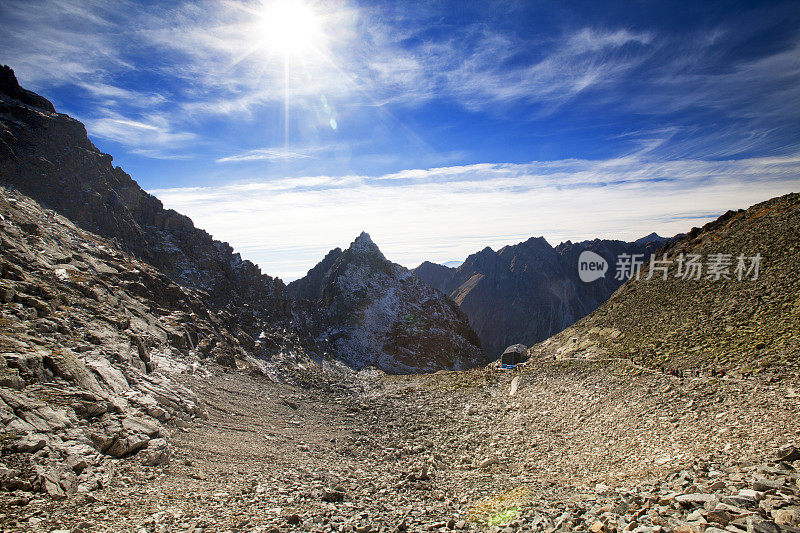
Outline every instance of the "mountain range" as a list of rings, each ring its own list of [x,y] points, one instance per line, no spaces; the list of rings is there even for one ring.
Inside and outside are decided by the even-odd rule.
[[[82,123],[58,112],[45,98],[21,88],[10,67],[0,67],[0,181],[63,215],[87,231],[113,240],[122,250],[155,267],[172,282],[191,289],[213,313],[231,336],[261,358],[269,359],[288,350],[305,354],[313,360],[338,359],[357,369],[372,365],[392,372],[413,372],[472,367],[485,363],[476,337],[455,304],[414,277],[408,270],[387,261],[365,233],[346,251],[334,250],[305,278],[294,282],[290,292],[281,280],[261,273],[257,266],[241,257],[226,243],[215,240],[206,232],[195,227],[189,218],[163,206],[159,200],[141,189],[132,178],[92,144]]]
[[[47,99],[21,88],[7,66],[0,73],[0,529],[11,531],[469,531],[796,532],[800,523],[800,417],[798,411],[800,328],[800,194],[789,194],[726,215],[669,240],[652,234],[633,242],[598,240],[551,246],[542,238],[474,254],[456,268],[425,262],[413,272],[388,260],[366,232],[344,249],[333,248],[306,276],[285,286],[145,192],[90,141],[82,124],[57,112]],[[515,342],[532,343],[529,363],[517,372],[492,371],[488,357]],[[626,281],[615,276],[618,260],[641,253],[643,269]],[[592,281],[582,281],[578,267],[584,252],[607,267]]]
[[[653,233],[634,242],[598,239],[578,243],[564,242],[553,248],[543,237],[533,238],[513,246],[505,246],[496,252],[488,247],[470,256],[456,269],[426,261],[412,271],[416,276],[449,296],[467,316],[472,327],[477,333],[488,358],[496,359],[507,346],[516,343],[532,345],[562,330],[594,310],[622,285],[625,279],[617,279],[613,266],[623,254],[638,254],[643,258],[647,258],[669,240]],[[589,283],[581,282],[577,264],[581,253],[588,250],[604,258],[611,270],[603,277]]]
[[[281,280],[262,273],[259,268],[173,210],[166,209],[90,141],[82,123],[56,111],[48,100],[20,87],[10,67],[1,67],[0,76],[0,180],[67,217],[83,229],[114,240],[122,249],[153,266],[178,285],[193,289],[233,336],[260,357],[271,358],[290,344],[315,360],[335,358],[357,369],[372,365],[394,373],[480,365],[486,358],[475,354],[479,344],[488,358],[495,358],[505,345],[520,342],[531,344],[569,325],[600,305],[620,284],[609,278],[585,285],[576,282],[573,256],[580,249],[594,249],[612,260],[615,253],[649,251],[663,240],[654,234],[638,244],[603,240],[577,244],[564,243],[553,250],[541,237],[494,252],[488,248],[471,256],[456,269],[425,263],[412,272],[388,261],[365,233],[347,250],[334,249],[302,279],[286,287]],[[426,285],[439,289],[447,298]]]

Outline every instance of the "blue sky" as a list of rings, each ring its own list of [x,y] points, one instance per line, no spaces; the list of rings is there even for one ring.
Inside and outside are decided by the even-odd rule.
[[[291,280],[303,274],[333,246],[346,246],[361,230],[369,231],[390,259],[412,267],[423,260],[450,261],[489,245],[496,248],[542,234],[552,243],[598,237],[632,239],[653,231],[669,235],[701,224],[731,208],[738,208],[800,188],[800,10],[798,2],[532,2],[352,2],[338,1],[82,2],[63,0],[38,0],[0,3],[0,62],[11,64],[23,85],[50,98],[60,110],[83,121],[93,141],[149,191],[261,265],[265,272]]]

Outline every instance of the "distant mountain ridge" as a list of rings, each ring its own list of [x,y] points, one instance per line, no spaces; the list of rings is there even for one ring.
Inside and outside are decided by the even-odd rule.
[[[646,245],[650,243],[663,244],[667,243],[670,239],[660,236],[654,232],[643,237],[633,241],[633,245],[642,246]]]
[[[420,372],[441,369],[464,369],[485,364],[478,337],[470,328],[466,318],[452,301],[417,278],[406,268],[388,261],[367,233],[361,233],[346,250],[334,249],[304,277],[289,284],[286,290],[295,302],[295,319],[307,331],[313,332],[315,342],[335,353],[343,362],[355,368],[374,366],[391,373]]]
[[[471,325],[478,334],[487,356],[494,359],[509,345],[517,343],[532,345],[564,329],[595,309],[611,295],[623,282],[614,278],[616,258],[622,254],[641,254],[645,259],[669,240],[652,233],[634,243],[597,239],[580,243],[564,242],[554,248],[542,237],[534,237],[516,245],[505,246],[496,252],[488,247],[468,257],[461,266],[455,269],[425,261],[413,271],[416,276],[451,297],[468,317]],[[583,250],[591,250],[606,259],[610,269],[606,276],[591,283],[582,283],[578,276],[578,257]]]

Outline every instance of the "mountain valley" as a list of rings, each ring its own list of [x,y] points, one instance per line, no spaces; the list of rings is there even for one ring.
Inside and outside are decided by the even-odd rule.
[[[50,101],[20,87],[10,68],[1,68],[0,79],[0,532],[329,532],[516,531],[618,533],[794,533],[800,530],[800,271],[798,267],[800,196],[791,193],[724,216],[668,241],[653,234],[632,243],[599,240],[551,246],[542,238],[472,255],[456,269],[426,262],[413,272],[388,260],[366,232],[344,249],[334,248],[304,277],[285,286],[149,194],[91,143],[81,122],[56,112]],[[612,264],[623,254],[644,254],[643,275],[624,282],[610,274],[589,284],[578,280],[577,257],[588,249]],[[728,269],[691,278],[647,276],[651,254],[676,266],[689,256],[723,255]],[[503,372],[486,357],[517,341],[532,345],[528,364]],[[760,271],[735,272],[739,256],[760,258]]]

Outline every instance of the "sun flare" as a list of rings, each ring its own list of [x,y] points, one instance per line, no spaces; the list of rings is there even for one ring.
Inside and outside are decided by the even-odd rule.
[[[262,15],[261,26],[263,44],[269,51],[286,55],[295,55],[306,53],[323,45],[325,37],[319,15],[311,5],[299,0],[276,0],[266,6]]]

